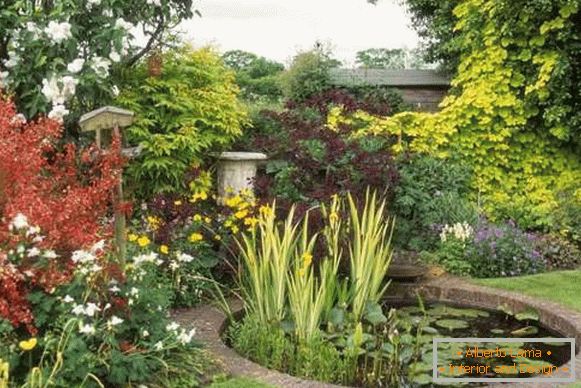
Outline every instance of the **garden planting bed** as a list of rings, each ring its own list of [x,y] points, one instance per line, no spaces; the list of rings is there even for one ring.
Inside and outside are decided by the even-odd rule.
[[[417,293],[427,302],[441,302],[454,305],[476,307],[495,311],[502,303],[517,312],[531,307],[538,312],[541,325],[566,337],[575,338],[577,346],[575,367],[577,376],[581,376],[581,314],[566,309],[556,304],[509,292],[496,290],[472,284],[455,277],[444,276],[437,278],[433,278],[421,283],[395,283],[390,286],[386,303],[415,299]],[[245,376],[255,378],[275,386],[294,387],[334,387],[335,385],[306,380],[266,368],[241,356],[223,342],[221,335],[228,325],[227,317],[216,307],[207,305],[191,309],[174,311],[176,321],[184,325],[194,325],[197,329],[197,337],[206,347],[223,365],[226,371],[235,376]],[[518,387],[536,387],[553,386],[548,383],[518,383]],[[231,301],[232,312],[241,312],[242,306],[241,301]]]

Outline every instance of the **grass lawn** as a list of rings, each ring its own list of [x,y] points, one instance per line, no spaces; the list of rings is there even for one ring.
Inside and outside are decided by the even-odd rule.
[[[476,279],[474,281],[479,284],[500,288],[511,291],[521,292],[521,293],[555,302],[574,310],[581,311],[581,269],[570,271],[558,271],[534,275],[510,278]]]

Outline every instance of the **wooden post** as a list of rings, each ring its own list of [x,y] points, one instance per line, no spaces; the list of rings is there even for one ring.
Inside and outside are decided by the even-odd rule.
[[[132,124],[134,117],[134,112],[110,106],[107,106],[88,113],[82,116],[79,123],[83,132],[95,131],[96,143],[99,148],[106,148],[110,144],[103,144],[102,130],[112,130],[114,135],[121,137],[120,129],[128,126]],[[119,263],[122,269],[125,269],[126,246],[126,218],[124,212],[118,207],[123,201],[123,194],[122,173],[117,187],[117,192],[115,196],[115,220],[114,224],[115,236],[115,251]],[[129,155],[134,154],[130,152]]]

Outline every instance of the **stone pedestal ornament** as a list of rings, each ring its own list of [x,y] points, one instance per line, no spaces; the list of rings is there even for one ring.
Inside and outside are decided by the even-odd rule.
[[[267,156],[263,153],[245,152],[223,152],[219,157],[218,174],[218,195],[220,201],[230,195],[238,193],[244,190],[248,190],[253,191],[252,182],[256,175],[259,162],[266,160]]]

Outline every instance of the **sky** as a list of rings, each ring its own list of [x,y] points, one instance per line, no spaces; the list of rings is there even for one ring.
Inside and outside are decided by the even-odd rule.
[[[348,65],[352,65],[357,51],[369,48],[412,48],[417,46],[418,37],[410,26],[410,20],[403,7],[397,4],[395,0],[379,0],[378,5],[372,5],[363,0],[200,0],[195,2],[203,17],[196,17],[183,23],[181,28],[187,40],[198,46],[210,44],[215,45],[222,52],[234,49],[249,51],[287,64],[297,51],[311,49],[317,40],[332,49],[335,57]]]

